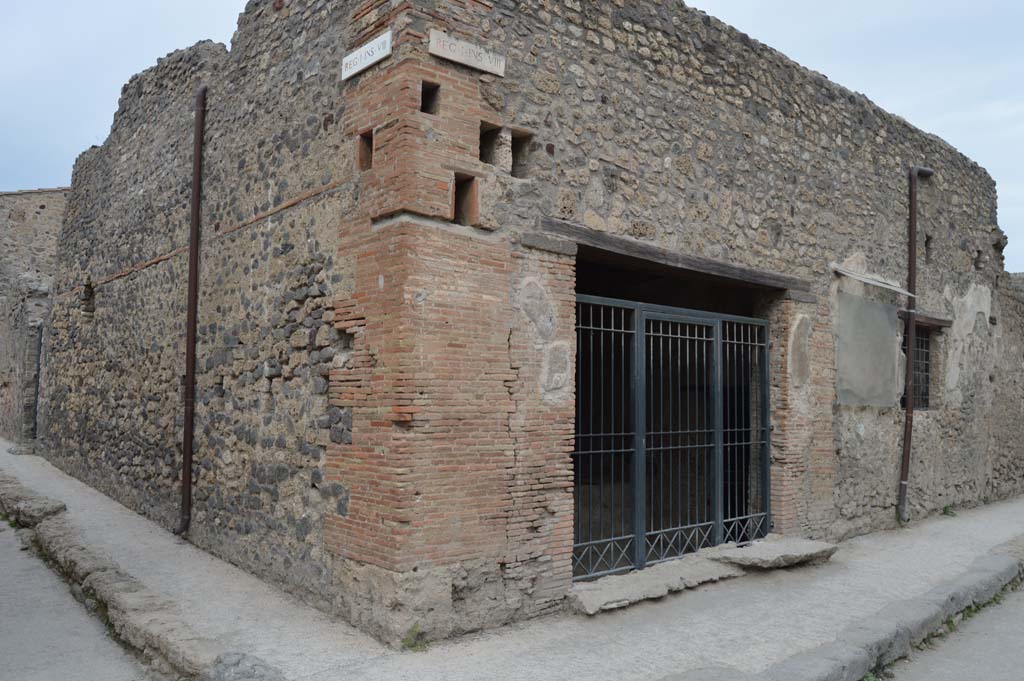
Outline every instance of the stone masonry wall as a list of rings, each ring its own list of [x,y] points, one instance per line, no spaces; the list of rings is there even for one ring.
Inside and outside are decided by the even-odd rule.
[[[573,314],[572,258],[515,250],[507,240],[461,226],[455,235],[400,218],[389,225],[373,223],[403,211],[449,219],[451,186],[411,182],[409,116],[419,105],[419,75],[432,71],[402,57],[416,52],[420,27],[402,2],[322,2],[249,3],[229,51],[207,42],[173,54],[126,84],[108,141],[82,155],[75,168],[60,257],[57,298],[48,335],[43,400],[47,452],[57,465],[170,528],[175,523],[179,481],[188,211],[193,93],[201,83],[209,88],[204,164],[193,517],[189,540],[388,640],[442,637],[551,610],[561,603],[569,580],[571,543],[572,321],[545,326],[539,341],[520,329],[512,290],[520,269],[548,290],[549,317]],[[396,31],[394,58],[341,86],[340,54],[388,26]],[[374,129],[374,163],[364,170],[357,155],[358,134]],[[471,124],[445,131],[476,142],[476,108]],[[425,140],[436,121],[421,116]]]
[[[778,330],[798,330],[810,351],[808,387],[795,387],[791,378],[774,391],[776,514],[780,529],[833,538],[893,525],[903,416],[900,405],[872,409],[835,406],[835,278],[829,263],[858,263],[863,270],[901,285],[906,279],[907,167],[927,164],[938,171],[920,190],[918,309],[957,321],[936,337],[936,362],[943,368],[935,406],[917,417],[910,497],[914,516],[994,498],[991,490],[1019,490],[1018,482],[994,482],[992,432],[1000,433],[1000,458],[1024,459],[1024,451],[1006,449],[1014,420],[994,422],[992,373],[1013,384],[1024,374],[1020,358],[999,355],[996,334],[1017,331],[976,321],[988,318],[1008,281],[1001,262],[1005,236],[997,226],[995,185],[984,170],[943,142],[716,20],[676,4],[591,1],[500,3],[471,10],[455,1],[437,3],[435,13],[450,32],[506,55],[509,69],[504,79],[477,74],[479,94],[505,120],[534,132],[531,207],[496,205],[508,230],[534,231],[540,216],[558,218],[623,240],[760,270],[795,275],[810,283],[811,302],[794,303]],[[775,365],[792,375],[787,339],[775,336]],[[903,306],[905,301],[868,289],[864,295]],[[500,200],[493,191],[481,194],[481,205]]]
[[[180,476],[188,229],[194,97],[200,83],[209,87],[205,141],[199,312],[193,520],[188,538],[199,546],[282,585],[320,608],[337,611],[339,565],[324,549],[324,516],[346,502],[347,488],[324,480],[324,447],[348,437],[350,411],[327,404],[328,373],[345,356],[348,341],[330,326],[332,292],[342,280],[334,264],[341,223],[358,191],[352,149],[338,125],[344,114],[339,63],[349,41],[351,3],[315,2],[274,10],[270,2],[251,2],[241,16],[231,50],[206,42],[170,55],[125,85],[107,142],[82,154],[76,165],[61,242],[52,326],[48,332],[43,398],[47,452],[55,464],[169,528],[176,524]],[[82,300],[87,280],[95,291],[91,300]]]
[[[32,438],[36,430],[36,397],[38,381],[38,359],[40,332],[50,304],[50,293],[55,266],[56,241],[65,209],[66,190],[61,189],[0,193],[0,435],[15,440]]]
[[[41,426],[54,463],[168,527],[176,520],[180,456],[186,254],[193,96],[200,83],[209,87],[204,175],[192,541],[393,643],[439,638],[548,612],[560,606],[571,583],[576,245],[543,233],[552,219],[615,241],[798,278],[807,290],[759,294],[759,313],[772,322],[773,508],[779,530],[833,538],[893,525],[902,410],[838,406],[835,393],[838,278],[829,269],[835,261],[901,284],[906,274],[906,166],[925,162],[938,171],[921,189],[919,309],[954,320],[936,339],[936,406],[918,416],[911,493],[914,516],[1022,492],[1019,439],[1013,435],[1024,377],[1021,295],[1007,290],[992,178],[953,148],[709,17],[676,3],[524,0],[252,0],[241,16],[230,50],[206,42],[173,54],[126,84],[108,141],[84,153],[76,165],[61,241],[52,324],[46,333]],[[428,55],[426,37],[435,28],[507,56],[508,72],[501,78]],[[342,83],[341,56],[390,27],[392,56]],[[860,288],[863,296],[901,305],[896,295]],[[423,106],[424,84],[437,88],[437,108]]]

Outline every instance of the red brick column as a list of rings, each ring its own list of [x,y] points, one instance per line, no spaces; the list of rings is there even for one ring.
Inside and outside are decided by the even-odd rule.
[[[835,452],[833,421],[833,406],[835,399],[834,341],[828,304],[783,298],[768,307],[772,346],[770,354],[771,374],[772,450],[771,493],[775,531],[813,536],[826,536],[834,511],[833,493],[838,464]]]

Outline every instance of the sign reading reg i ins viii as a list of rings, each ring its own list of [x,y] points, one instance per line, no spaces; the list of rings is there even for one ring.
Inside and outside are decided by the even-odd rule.
[[[475,44],[455,39],[437,29],[430,29],[428,50],[430,54],[452,61],[466,65],[472,68],[504,77],[506,65],[506,60],[505,56],[486,50]]]
[[[342,79],[345,80],[391,55],[392,51],[392,32],[389,30],[346,55],[343,59]]]

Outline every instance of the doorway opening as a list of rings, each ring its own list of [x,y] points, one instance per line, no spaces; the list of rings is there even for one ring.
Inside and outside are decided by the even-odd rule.
[[[769,448],[768,327],[765,321],[736,313],[756,310],[762,293],[735,284],[702,280],[699,275],[648,268],[638,271],[635,263],[615,262],[604,256],[578,261],[576,404],[576,435],[574,451],[574,579],[582,579],[639,568],[723,542],[744,542],[765,536],[769,529]],[[619,297],[594,294],[618,291]]]

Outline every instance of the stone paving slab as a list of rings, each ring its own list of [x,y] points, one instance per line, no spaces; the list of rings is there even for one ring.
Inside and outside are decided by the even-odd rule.
[[[742,568],[764,570],[786,568],[809,564],[817,564],[827,561],[839,549],[837,545],[825,542],[773,534],[763,539],[744,546],[730,545],[709,549],[702,553],[708,558]]]
[[[588,615],[630,606],[643,601],[662,598],[669,594],[711,583],[744,575],[744,571],[736,567],[709,559],[698,554],[653,565],[645,569],[620,575],[612,575],[588,582],[577,583],[572,588],[569,596],[570,606],[577,612]]]
[[[1019,567],[1014,541],[1024,530],[1024,498],[959,512],[956,517],[934,517],[904,529],[863,536],[842,543],[828,563],[791,570],[761,571],[592,617],[564,613],[436,644],[418,653],[390,650],[350,627],[300,603],[279,590],[199,550],[34,456],[10,457],[0,441],[0,471],[17,477],[22,485],[67,504],[67,515],[91,550],[111,558],[123,572],[173,605],[176,614],[200,636],[239,657],[220,658],[222,678],[228,679],[265,664],[290,681],[335,681],[341,678],[467,681],[481,679],[560,681],[565,678],[666,679],[775,679],[849,679],[874,657],[897,654],[941,615],[985,597]]]

